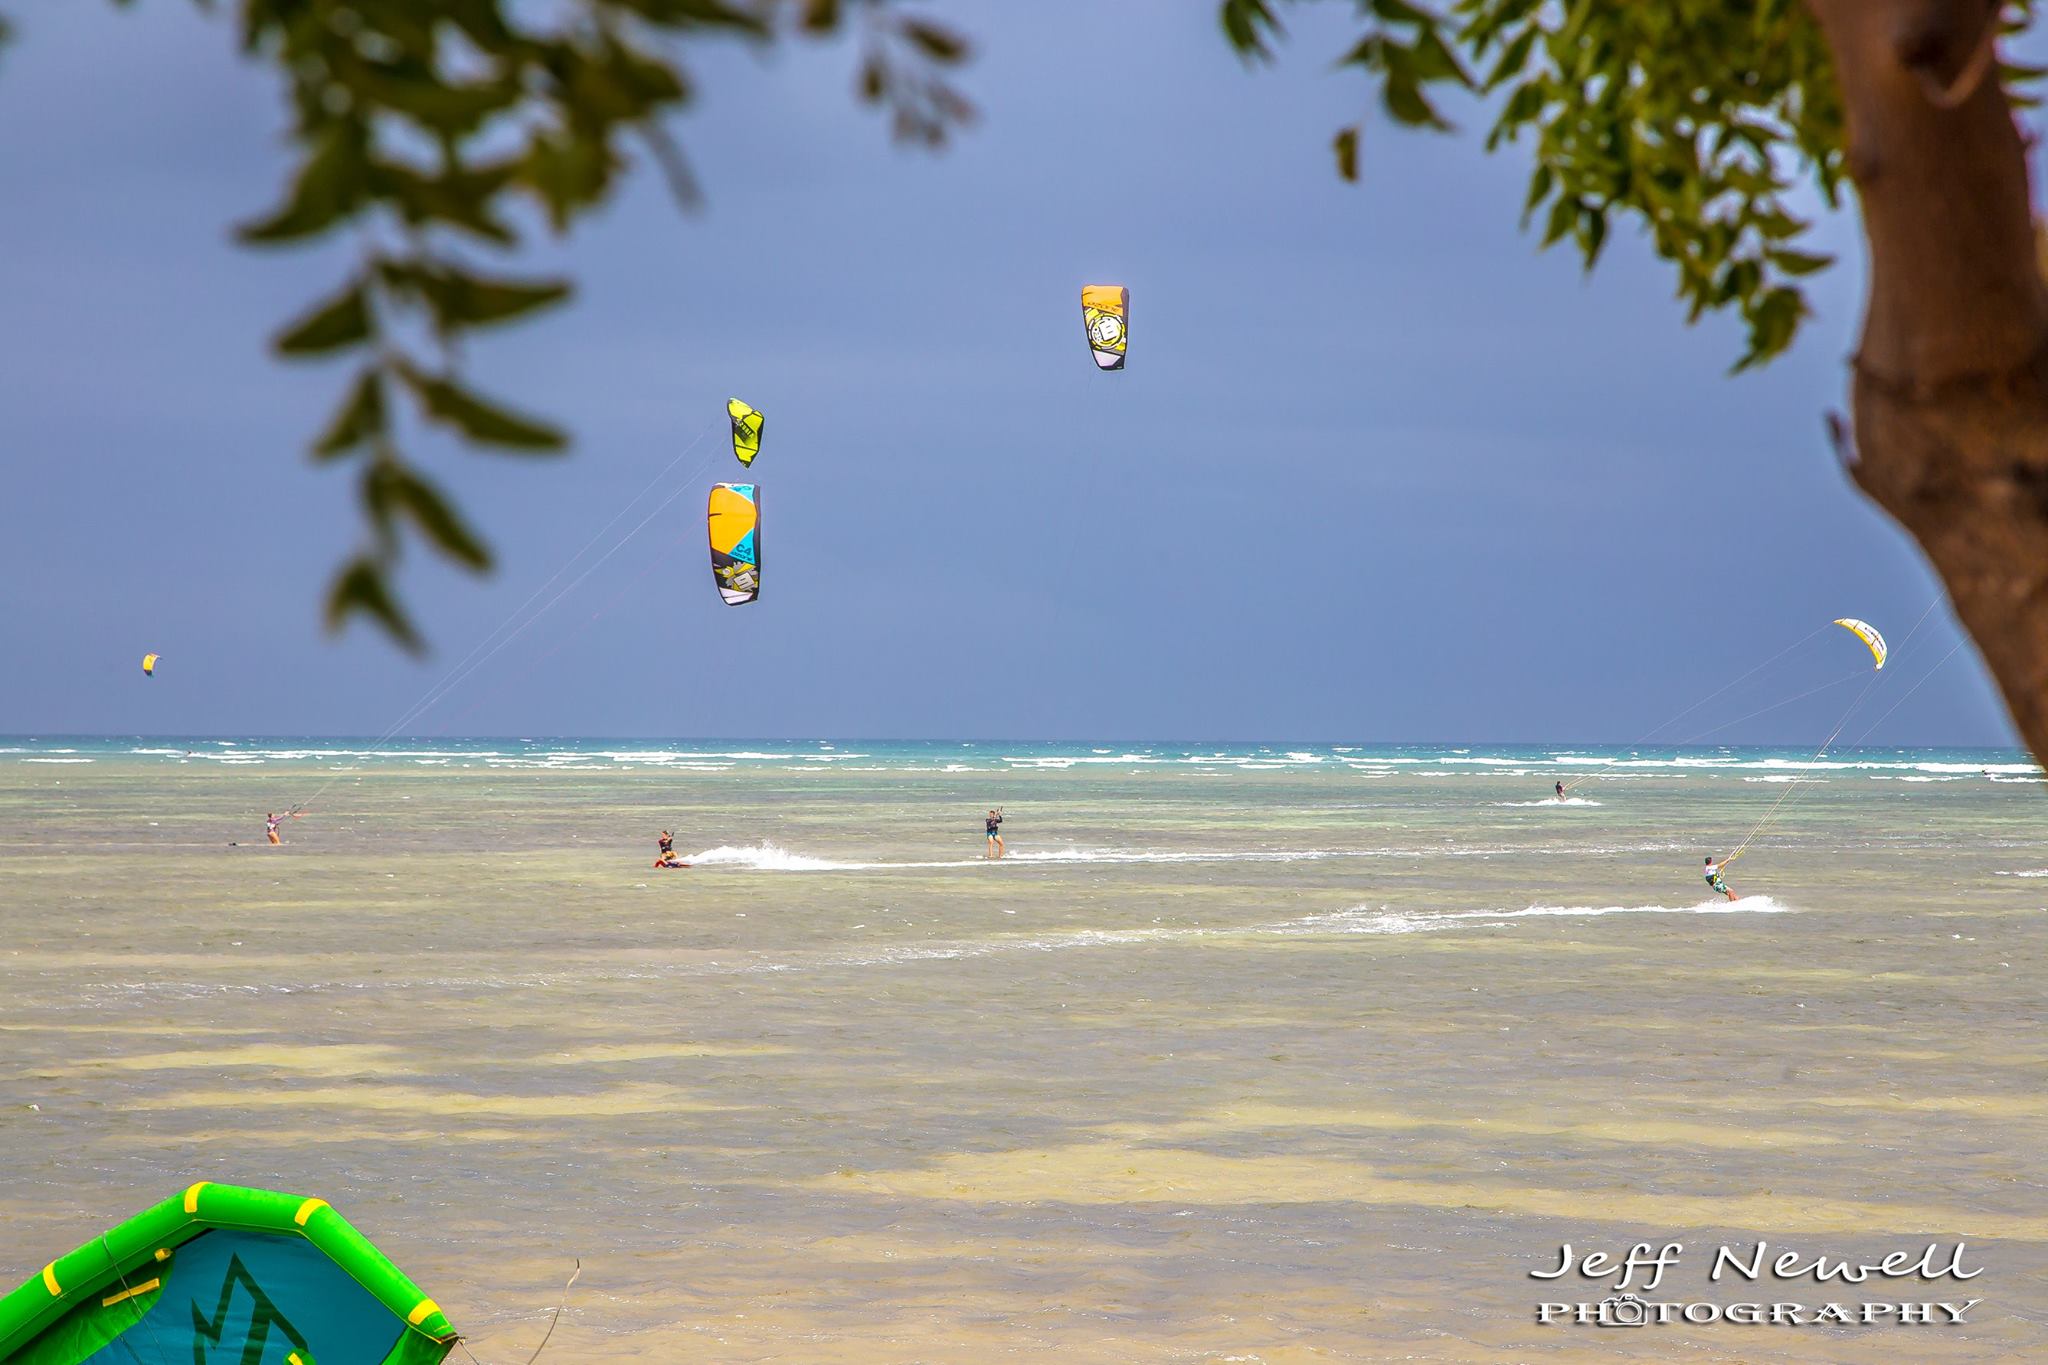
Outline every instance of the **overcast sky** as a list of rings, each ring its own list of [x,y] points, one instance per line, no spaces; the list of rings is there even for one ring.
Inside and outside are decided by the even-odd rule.
[[[984,120],[942,156],[902,150],[853,99],[846,47],[769,54],[712,44],[692,57],[705,95],[677,128],[710,195],[705,212],[681,216],[647,174],[598,223],[530,260],[576,273],[577,302],[473,351],[476,381],[572,427],[575,453],[548,463],[426,447],[421,456],[485,529],[501,568],[482,582],[411,554],[401,583],[435,650],[415,661],[360,624],[333,638],[318,626],[323,586],[358,534],[348,474],[305,460],[345,372],[267,359],[265,337],[341,276],[346,247],[255,254],[230,243],[228,225],[273,203],[287,164],[275,81],[235,57],[232,25],[182,6],[29,6],[0,67],[0,733],[375,734],[390,725],[698,437],[701,442],[597,550],[680,488],[669,508],[411,728],[420,734],[1627,741],[1837,615],[1862,615],[1893,635],[1895,659],[1870,707],[1871,743],[2009,743],[2011,729],[1968,644],[1910,698],[1904,694],[1958,639],[1944,603],[1905,641],[1938,589],[1909,540],[1845,481],[1822,437],[1822,412],[1841,406],[1863,275],[1853,220],[1823,225],[1843,264],[1815,285],[1817,316],[1792,354],[1760,374],[1726,377],[1741,336],[1725,318],[1686,328],[1668,270],[1622,233],[1593,277],[1517,230],[1527,161],[1368,121],[1361,187],[1335,180],[1327,143],[1365,97],[1358,79],[1330,71],[1338,30],[1308,22],[1279,69],[1248,73],[1225,47],[1206,2],[960,6],[979,53],[963,79]],[[705,562],[703,486],[742,475],[724,449],[723,401],[736,393],[763,409],[764,596],[748,608],[721,606]],[[1082,341],[1078,288],[1123,281],[1134,297],[1129,370],[1098,375]],[[1794,651],[1721,720],[1853,670],[1856,643],[1834,631]],[[1819,742],[1854,689],[1836,688],[1720,732],[1721,741]],[[166,656],[153,683],[135,667],[145,649]]]

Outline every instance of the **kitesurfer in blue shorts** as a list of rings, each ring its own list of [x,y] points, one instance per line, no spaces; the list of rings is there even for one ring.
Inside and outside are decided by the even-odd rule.
[[[1000,808],[992,808],[988,812],[986,819],[987,849],[984,856],[993,859],[999,859],[1006,855],[1003,838],[999,831],[1003,818]]]
[[[1709,855],[1705,860],[1704,869],[1704,880],[1714,890],[1725,895],[1728,901],[1733,902],[1739,899],[1736,893],[1726,884],[1724,875],[1725,863],[1718,866]]]

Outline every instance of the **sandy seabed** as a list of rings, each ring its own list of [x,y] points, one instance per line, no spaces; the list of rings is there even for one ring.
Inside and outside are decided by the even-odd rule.
[[[1738,833],[1780,793],[1737,772],[1651,772],[1602,782],[1595,807],[1521,806],[1547,772],[1039,765],[949,773],[937,764],[499,770],[383,764],[333,780],[331,759],[221,767],[155,757],[0,767],[0,1277],[12,1284],[103,1228],[201,1178],[300,1191],[329,1199],[435,1297],[489,1365],[526,1359],[581,1260],[546,1359],[633,1361],[1823,1360],[2048,1359],[2048,877],[2040,787],[2012,781],[1817,783],[1738,869],[1741,906],[1712,902],[1694,874],[1702,842]],[[1632,1330],[1537,1324],[1540,1302],[1601,1300],[1612,1281],[1533,1279],[1560,1251],[1684,1244],[1652,1301],[1979,1302],[1962,1325],[1866,1328],[1672,1324]],[[1755,1244],[1855,1260],[1962,1241],[1973,1280],[1708,1282],[1715,1247]],[[330,783],[285,849],[260,848],[260,813]],[[1015,859],[983,865],[978,811],[1001,800]],[[666,825],[685,854],[725,850],[688,872],[651,872],[652,834]]]

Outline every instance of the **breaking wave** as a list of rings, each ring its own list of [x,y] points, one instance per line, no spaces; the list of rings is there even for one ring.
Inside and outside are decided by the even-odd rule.
[[[1716,899],[1683,906],[1531,906],[1518,909],[1424,912],[1398,911],[1385,906],[1361,906],[1309,916],[1275,927],[1305,933],[1396,934],[1437,931],[1461,927],[1503,927],[1515,920],[1542,918],[1590,918],[1617,915],[1704,915],[1792,913],[1791,908],[1767,896],[1750,896],[1734,902]]]

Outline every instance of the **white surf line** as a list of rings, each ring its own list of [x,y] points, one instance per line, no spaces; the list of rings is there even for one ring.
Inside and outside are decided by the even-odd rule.
[[[1644,905],[1573,906],[1537,905],[1513,909],[1423,912],[1399,911],[1383,905],[1363,918],[1355,918],[1370,907],[1361,906],[1342,911],[1321,913],[1285,923],[1307,932],[1372,933],[1406,933],[1451,928],[1463,923],[1481,925],[1533,918],[1590,918],[1624,914],[1706,915],[1761,914],[1785,914],[1797,912],[1770,897],[1758,895],[1735,901],[1709,900],[1686,906]]]
[[[532,990],[569,984],[651,982],[683,978],[785,974],[985,958],[1027,952],[1058,952],[1193,940],[1285,936],[1391,935],[1509,927],[1517,921],[1557,918],[1600,918],[1614,915],[1729,916],[1748,914],[1797,914],[1795,909],[1762,895],[1731,903],[1715,899],[1688,906],[1530,906],[1519,909],[1418,911],[1362,906],[1288,920],[1236,925],[1161,925],[1083,929],[982,939],[933,939],[827,951],[788,960],[712,961],[672,967],[535,972],[495,977],[439,976],[411,980],[387,978],[264,984],[184,981],[88,982],[76,994],[98,990],[128,1001],[147,998],[196,999],[226,995],[307,994],[328,991],[407,991],[421,989],[471,991]]]
[[[1419,848],[1407,847],[1289,850],[1258,849],[1202,851],[1108,848],[1017,849],[1001,860],[976,856],[931,860],[834,859],[796,852],[771,842],[747,846],[720,845],[682,858],[696,868],[745,872],[817,873],[951,869],[1003,865],[1049,868],[1192,864],[1278,864],[1356,859],[1423,859],[1453,857],[1502,857],[1526,854],[1527,848],[1509,845]],[[1643,844],[1576,846],[1546,849],[1546,854],[1610,855],[1620,853],[1669,851],[1681,845],[1665,841]]]

